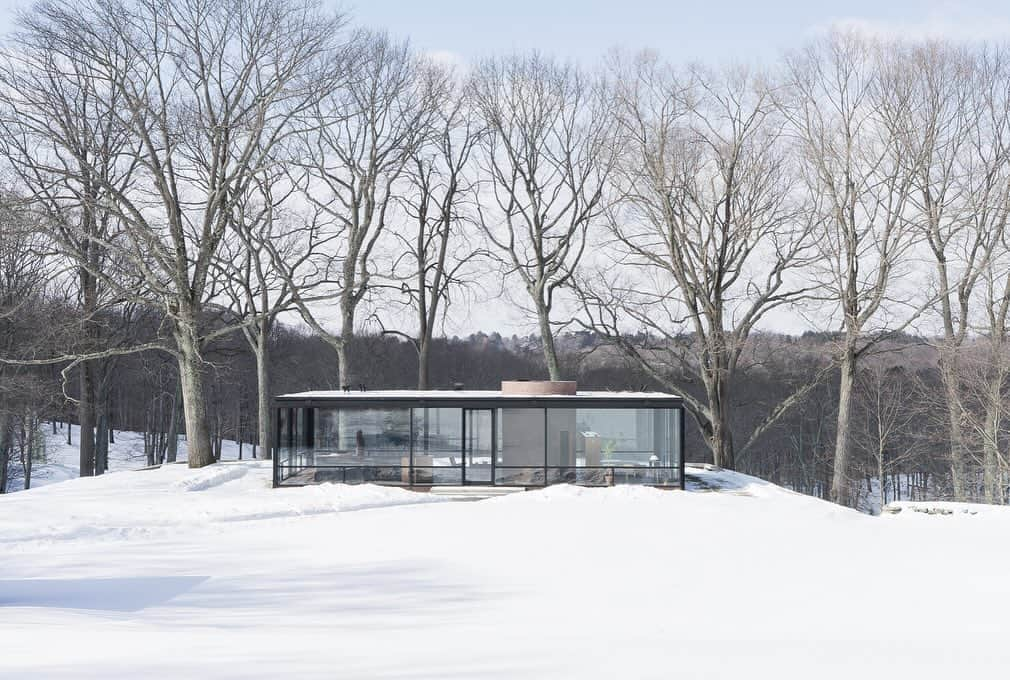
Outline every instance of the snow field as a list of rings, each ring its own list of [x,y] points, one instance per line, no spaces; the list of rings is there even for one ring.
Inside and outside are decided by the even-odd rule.
[[[446,502],[437,496],[369,485],[269,489],[269,463],[226,463],[196,471],[180,465],[67,482],[0,498],[0,536],[6,557],[0,583],[1,677],[92,678],[517,678],[921,678],[1001,676],[1010,660],[1006,639],[1010,586],[1006,578],[1008,513],[933,515],[914,513],[872,518],[735,473],[695,471],[693,488],[716,490],[679,492],[632,487],[597,489],[560,486],[478,502]]]

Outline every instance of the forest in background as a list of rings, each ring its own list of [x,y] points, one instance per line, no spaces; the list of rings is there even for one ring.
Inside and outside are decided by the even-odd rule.
[[[691,416],[689,458],[755,474],[846,505],[910,496],[1007,503],[1010,478],[1007,428],[1010,308],[1010,50],[1005,45],[881,40],[848,31],[827,32],[768,68],[669,64],[653,51],[612,50],[591,66],[534,52],[492,56],[469,64],[447,64],[311,0],[43,0],[24,13],[0,53],[0,492],[15,474],[27,485],[46,421],[79,422],[81,475],[103,474],[110,428],[147,432],[150,463],[173,459],[178,434],[186,437],[191,467],[214,463],[223,437],[248,441],[270,456],[269,397],[285,391],[339,386],[493,388],[505,378],[576,378],[584,388],[650,388],[680,393]],[[449,336],[446,330],[477,309],[526,319],[533,337]],[[784,314],[815,330],[797,338],[773,332]]]
[[[876,509],[893,500],[952,499],[937,353],[930,342],[909,335],[891,339],[863,372],[858,383],[854,425],[855,453],[851,475],[853,506]],[[767,347],[762,361],[741,372],[734,387],[734,416],[740,419],[739,431],[746,431],[763,421],[769,408],[812,381],[818,384],[801,403],[780,418],[736,461],[739,470],[824,499],[830,494],[838,384],[837,371],[824,376],[824,366],[831,366],[836,337],[811,333],[800,337],[759,333],[756,340]],[[170,356],[156,352],[129,354],[103,363],[99,436],[108,436],[108,429],[144,432],[148,464],[175,460],[172,443],[183,430],[177,367]],[[478,333],[463,337],[439,338],[432,344],[431,389],[498,389],[502,378],[542,379],[546,373],[538,337]],[[243,441],[250,457],[258,455],[256,360],[237,334],[219,340],[205,352],[210,374],[208,400],[213,450],[219,453],[222,440]],[[341,390],[335,354],[329,345],[309,331],[279,325],[272,334],[270,353],[275,394],[314,389]],[[665,389],[642,370],[588,331],[560,334],[558,344],[564,374],[579,382],[580,389],[633,390]],[[365,367],[360,378],[367,389],[413,389],[417,366],[416,349],[405,340],[388,335],[357,335],[351,347],[351,358]],[[52,421],[77,423],[77,381],[69,382],[64,396],[58,366],[33,370],[34,378],[17,384],[21,393],[6,395],[8,403],[19,402],[38,416],[37,428],[52,426]],[[713,463],[711,452],[694,420],[687,423],[686,459],[690,462]],[[6,475],[8,483],[23,477],[31,462],[30,443],[16,436]],[[973,486],[981,489],[980,465]],[[36,448],[36,463],[45,452]]]

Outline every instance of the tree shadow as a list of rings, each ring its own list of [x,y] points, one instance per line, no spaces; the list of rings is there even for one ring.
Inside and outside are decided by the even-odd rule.
[[[205,576],[153,576],[149,577],[40,579],[0,580],[0,607],[44,607],[122,612],[136,612],[146,608],[163,604],[174,598],[191,590],[209,578]]]
[[[512,594],[507,586],[492,588],[477,583],[447,564],[422,561],[376,562],[320,568],[304,571],[296,569],[290,574],[272,574],[269,579],[253,578],[215,577],[213,587],[201,591],[198,603],[191,605],[208,608],[245,609],[267,611],[295,607],[304,615],[338,616],[345,624],[356,626],[367,625],[367,619],[382,619],[382,626],[389,626],[389,617],[435,618],[472,613],[473,608],[496,599],[507,598]]]

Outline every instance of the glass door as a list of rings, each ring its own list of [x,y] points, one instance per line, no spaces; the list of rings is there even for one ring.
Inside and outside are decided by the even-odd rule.
[[[491,484],[493,479],[494,441],[494,418],[492,409],[464,409],[464,448],[463,452],[464,468],[464,482],[470,484]]]

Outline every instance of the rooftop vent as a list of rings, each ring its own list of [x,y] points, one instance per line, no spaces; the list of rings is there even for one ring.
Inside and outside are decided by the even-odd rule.
[[[577,390],[577,381],[543,381],[514,380],[501,382],[501,394],[506,395],[521,395],[536,396],[559,395],[575,395]]]

